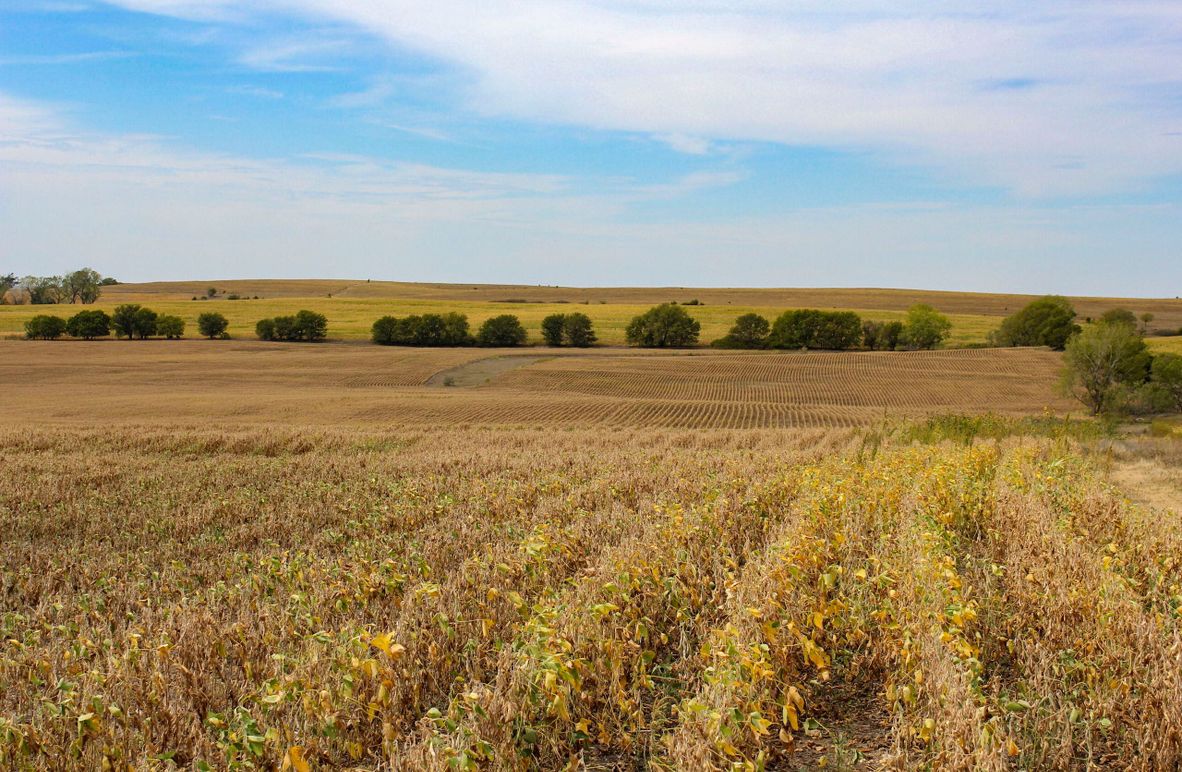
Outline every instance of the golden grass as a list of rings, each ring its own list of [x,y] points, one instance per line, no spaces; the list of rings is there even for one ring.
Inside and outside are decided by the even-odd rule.
[[[1006,315],[1030,300],[1030,296],[873,289],[712,289],[690,288],[577,288],[498,285],[460,285],[334,280],[229,280],[210,282],[176,282],[120,285],[106,288],[96,307],[109,310],[120,303],[134,302],[186,319],[188,336],[196,336],[196,317],[204,311],[217,311],[229,318],[231,336],[251,339],[257,320],[308,308],[328,315],[330,337],[353,340],[368,338],[373,321],[382,316],[451,311],[466,313],[474,328],[489,317],[504,313],[517,314],[535,342],[540,341],[540,320],[550,314],[579,310],[592,318],[602,345],[623,345],[625,328],[632,317],[658,302],[699,300],[706,304],[688,308],[701,323],[703,344],[725,335],[738,315],[754,311],[771,319],[789,308],[809,307],[851,309],[868,319],[898,320],[912,303],[928,302],[951,317],[953,328],[949,345],[960,346],[983,342],[987,333]],[[1182,300],[1074,298],[1081,317],[1096,316],[1116,304],[1157,314],[1154,326],[1182,327]],[[25,320],[38,313],[69,314],[77,310],[64,307],[0,306],[0,335],[21,333]],[[193,301],[212,285],[220,291],[218,299]],[[223,297],[231,293],[262,299],[229,301]]]
[[[1112,767],[1154,770],[1182,765],[1182,670],[1179,666],[1182,522],[1133,507],[1104,483],[1100,471],[1062,440],[1019,439],[968,447],[914,444],[848,431],[497,430],[270,427],[223,429],[40,427],[0,428],[0,455],[7,484],[0,489],[0,767],[21,769],[342,768],[426,770],[564,768],[750,769],[864,758],[888,768],[1008,769]]]
[[[257,424],[416,426],[490,425],[511,426],[658,426],[696,428],[770,428],[790,426],[858,426],[893,418],[951,412],[1015,414],[1080,412],[1053,390],[1061,355],[1042,350],[964,350],[890,353],[658,352],[639,350],[557,350],[539,362],[536,350],[410,349],[352,344],[292,344],[249,341],[149,341],[0,341],[0,378],[9,404],[43,422],[163,423],[196,426]],[[487,384],[463,388],[423,387],[433,374],[457,373],[457,384],[473,382],[455,367],[494,356],[518,356],[524,365],[515,369],[475,367],[493,374]]]

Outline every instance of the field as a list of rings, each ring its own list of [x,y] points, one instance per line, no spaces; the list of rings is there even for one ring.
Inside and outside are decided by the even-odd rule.
[[[917,302],[929,303],[948,315],[953,323],[950,345],[959,346],[981,343],[1002,318],[1028,302],[1031,296],[875,289],[584,288],[313,280],[301,281],[239,280],[232,281],[129,284],[106,288],[96,307],[109,310],[120,303],[135,302],[187,320],[189,335],[196,335],[196,316],[203,311],[218,311],[230,319],[230,335],[251,339],[257,320],[308,308],[328,315],[330,337],[348,340],[368,339],[373,321],[382,316],[457,311],[467,314],[474,327],[491,316],[506,313],[518,314],[534,342],[540,341],[540,320],[550,314],[579,310],[593,319],[601,344],[622,345],[628,320],[655,303],[698,300],[703,304],[689,309],[702,324],[701,339],[705,343],[724,336],[738,315],[754,311],[772,319],[786,309],[805,307],[854,310],[868,320],[900,320],[908,307]],[[1081,317],[1097,316],[1115,305],[1157,315],[1152,326],[1176,331],[1182,324],[1182,300],[1171,299],[1072,298]],[[24,321],[37,313],[70,313],[65,307],[0,306],[0,336],[22,333]],[[211,285],[220,291],[213,300],[198,300]],[[226,300],[228,293],[258,299]]]
[[[756,770],[761,769],[1178,769],[1182,759],[1182,438],[1129,437],[1067,415],[1079,409],[1054,391],[1061,355],[1039,349],[878,353],[412,350],[343,343],[315,345],[195,341],[0,342],[0,375],[7,418],[0,442],[0,769]]]

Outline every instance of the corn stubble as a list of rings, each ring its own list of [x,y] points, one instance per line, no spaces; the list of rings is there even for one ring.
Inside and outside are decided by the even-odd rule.
[[[962,769],[1177,768],[1182,762],[1182,524],[1130,504],[1105,484],[1098,469],[1066,441],[1025,438],[965,445],[867,441],[849,431],[495,430],[451,429],[428,432],[151,430],[3,429],[0,570],[0,767],[20,769],[764,769],[854,763],[869,767]]]

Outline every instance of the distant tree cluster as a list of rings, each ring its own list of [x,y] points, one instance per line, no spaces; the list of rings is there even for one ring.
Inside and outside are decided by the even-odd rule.
[[[597,340],[591,320],[586,314],[576,312],[567,314],[553,314],[544,318],[541,323],[542,335],[546,345],[553,347],[570,347],[583,348],[593,346]]]
[[[693,346],[699,341],[700,323],[691,317],[680,305],[667,303],[654,307],[632,319],[626,329],[626,339],[629,344],[644,347],[660,348]]]
[[[473,345],[474,340],[471,334],[467,316],[458,313],[428,314],[401,317],[385,316],[373,323],[370,339],[376,344],[387,345],[429,347],[456,347]]]
[[[934,349],[943,345],[951,329],[950,320],[927,305],[916,305],[909,310],[904,321],[863,321],[856,313],[845,311],[828,311],[813,309],[796,309],[783,312],[772,325],[763,316],[749,312],[739,317],[727,335],[711,344],[718,348],[763,349],[851,350],[861,347],[869,350]]]
[[[1061,296],[1045,296],[1034,301],[1004,320],[998,329],[990,333],[988,340],[993,345],[1004,347],[1027,346],[1047,346],[1056,350],[1063,350],[1071,337],[1080,332],[1080,327],[1075,322],[1076,312],[1068,300]]]
[[[83,268],[61,276],[26,276],[19,279],[12,273],[0,277],[0,303],[16,305],[44,305],[77,303],[88,304],[95,302],[100,295],[103,287],[118,283],[113,279],[105,278],[91,268]]]
[[[314,342],[323,341],[327,336],[327,318],[322,314],[308,310],[301,310],[292,316],[281,316],[260,320],[256,325],[256,334],[259,339],[266,341]]]
[[[67,319],[50,315],[37,315],[25,323],[26,337],[32,339],[53,340],[67,334],[71,337],[84,340],[106,337],[114,333],[116,337],[131,339],[146,339],[157,336],[175,340],[184,336],[185,321],[177,316],[161,314],[136,304],[125,304],[116,307],[110,315],[98,309],[80,311]]]

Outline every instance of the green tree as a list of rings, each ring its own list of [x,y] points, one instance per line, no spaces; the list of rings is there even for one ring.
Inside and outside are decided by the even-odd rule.
[[[556,347],[562,346],[564,342],[564,328],[566,320],[566,315],[562,314],[552,314],[547,316],[542,320],[541,325],[542,336],[544,341],[547,346]]]
[[[597,337],[594,331],[592,321],[587,315],[580,312],[576,312],[565,315],[562,328],[562,338],[568,346],[581,348],[592,347],[597,341]]]
[[[479,345],[487,347],[512,347],[524,344],[527,338],[527,333],[516,316],[506,314],[493,317],[485,321],[480,327],[476,337]]]
[[[1125,387],[1134,387],[1146,381],[1151,359],[1144,341],[1133,325],[1118,321],[1093,324],[1068,341],[1065,350],[1064,388],[1095,413],[1120,411],[1123,407],[1117,399]]]
[[[1056,350],[1062,350],[1068,339],[1081,329],[1074,322],[1076,312],[1067,299],[1061,296],[1045,296],[1034,301],[1004,320],[998,329],[990,333],[989,340],[991,344],[1004,347],[1027,346],[1047,346]]]
[[[941,314],[928,304],[916,304],[910,308],[903,324],[901,339],[906,347],[912,349],[936,349],[943,345],[951,330],[951,323],[947,317]]]
[[[0,275],[0,298],[4,297],[4,294],[16,287],[18,280],[15,274],[10,273],[6,275]]]
[[[83,268],[63,276],[62,283],[62,292],[64,302],[74,303],[79,302],[86,304],[95,302],[101,293],[102,277],[99,273],[89,268]]]
[[[142,307],[137,304],[123,304],[115,308],[111,316],[111,321],[116,337],[124,337],[130,340],[136,333],[136,316]]]
[[[770,324],[766,318],[756,313],[748,313],[739,316],[726,336],[716,341],[712,345],[722,348],[759,349],[766,347],[770,328]]]
[[[1137,323],[1137,317],[1132,311],[1124,308],[1119,307],[1108,310],[1100,317],[1099,322],[1113,324],[1124,324],[1129,326],[1136,327]]]
[[[1152,382],[1166,394],[1174,410],[1182,411],[1182,356],[1170,353],[1161,353],[1153,357],[1151,371]]]
[[[295,329],[295,339],[310,342],[316,342],[324,340],[327,336],[327,319],[325,315],[308,310],[299,310],[294,317]]]
[[[199,315],[197,319],[198,329],[201,335],[210,339],[221,337],[226,331],[228,327],[228,319],[223,315],[216,312],[207,312]]]
[[[87,340],[110,335],[111,319],[103,310],[85,310],[79,312],[70,318],[67,322],[66,330],[70,336]]]
[[[1149,324],[1155,319],[1155,315],[1150,312],[1145,312],[1139,315],[1139,319],[1141,323],[1140,331],[1143,336],[1149,334]]]
[[[256,335],[260,340],[269,341],[277,340],[276,331],[275,319],[267,318],[258,321],[256,324]]]
[[[178,316],[170,315],[159,315],[156,320],[156,333],[168,339],[177,339],[182,338],[184,334],[185,324],[184,320]]]
[[[19,288],[27,294],[31,305],[56,304],[62,302],[65,295],[62,278],[55,276],[46,277],[26,276],[19,281]]]
[[[30,339],[53,340],[62,336],[66,331],[66,321],[60,317],[48,315],[36,315],[24,324],[26,337]]]
[[[155,311],[145,308],[139,308],[134,315],[133,326],[135,336],[142,340],[149,338],[156,334],[159,316]]]
[[[626,339],[629,344],[653,348],[678,347],[691,346],[697,343],[700,330],[700,323],[694,319],[680,306],[668,303],[656,306],[633,318],[626,329]]]
[[[856,347],[862,339],[862,324],[858,315],[852,312],[838,312],[813,309],[795,309],[782,313],[772,326],[767,342],[772,348],[842,350]]]

